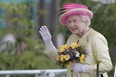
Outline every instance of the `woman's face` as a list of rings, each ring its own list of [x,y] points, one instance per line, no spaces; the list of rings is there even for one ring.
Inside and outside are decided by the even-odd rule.
[[[66,23],[70,31],[74,34],[80,37],[82,37],[85,31],[86,31],[86,27],[89,27],[85,25],[87,24],[86,23],[82,21],[81,20],[79,15],[71,15],[73,16],[69,16],[67,19]]]

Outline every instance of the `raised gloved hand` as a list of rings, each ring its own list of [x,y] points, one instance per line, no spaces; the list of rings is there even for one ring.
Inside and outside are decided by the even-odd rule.
[[[89,65],[82,64],[78,63],[75,64],[71,66],[71,70],[78,72],[90,73],[89,72]]]
[[[47,50],[49,51],[52,47],[53,44],[51,39],[51,35],[47,27],[45,26],[41,26],[40,31],[39,29],[39,33],[40,33],[45,44]]]

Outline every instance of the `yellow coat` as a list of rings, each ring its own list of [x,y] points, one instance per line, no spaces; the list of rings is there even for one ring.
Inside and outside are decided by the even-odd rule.
[[[112,63],[109,55],[109,51],[107,41],[104,36],[99,33],[91,28],[82,38],[78,38],[76,35],[72,34],[68,39],[66,44],[70,46],[72,44],[70,43],[77,42],[79,39],[79,44],[82,46],[84,46],[88,53],[85,59],[84,64],[85,64],[89,65],[90,71],[90,73],[80,73],[73,71],[73,77],[96,77],[97,62],[98,63],[99,61],[99,71],[101,75],[102,73],[104,77],[108,77],[107,72],[111,70],[112,68]],[[51,59],[55,59],[57,55],[57,51],[59,51],[53,46],[52,50],[46,52],[46,53]],[[67,77],[71,77],[71,72],[70,67],[67,67]]]

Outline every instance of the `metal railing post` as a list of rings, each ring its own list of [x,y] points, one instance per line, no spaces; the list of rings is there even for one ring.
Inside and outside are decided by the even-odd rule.
[[[114,75],[114,77],[116,77],[116,65],[115,63]]]

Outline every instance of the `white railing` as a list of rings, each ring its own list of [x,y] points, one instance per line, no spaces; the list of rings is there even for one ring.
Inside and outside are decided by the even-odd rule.
[[[10,77],[10,75],[28,75],[26,74],[30,75],[28,74],[34,74],[35,76],[36,77],[55,77],[56,74],[65,74],[67,70],[65,69],[51,69],[47,70],[49,69],[46,69],[42,70],[1,70],[0,73],[0,77],[2,75],[6,75],[6,77]],[[62,76],[62,77],[66,77],[64,76],[66,75]]]

